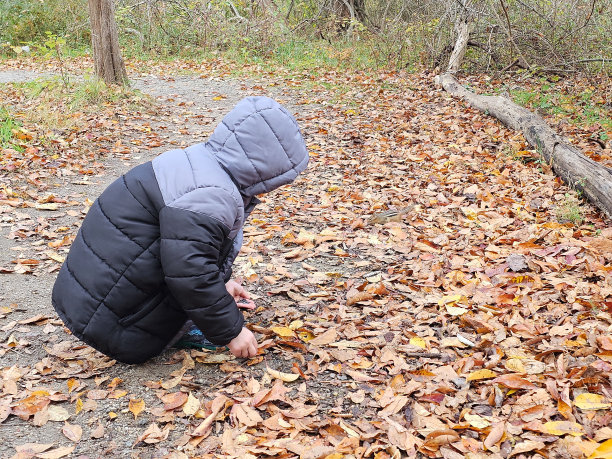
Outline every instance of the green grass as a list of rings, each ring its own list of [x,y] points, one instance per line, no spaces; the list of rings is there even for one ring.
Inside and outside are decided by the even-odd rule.
[[[555,210],[557,220],[561,223],[571,223],[578,227],[584,220],[584,210],[581,206],[581,203],[578,198],[571,194],[566,193],[564,198],[558,205]]]
[[[514,90],[510,91],[515,102],[530,109],[536,109],[544,113],[565,118],[570,122],[581,127],[602,126],[598,136],[603,140],[607,140],[612,130],[612,113],[604,104],[604,100],[598,100],[596,94],[591,90],[587,89],[573,94],[557,91],[553,84],[545,84],[540,89],[532,90]]]
[[[36,125],[47,131],[74,129],[82,123],[82,114],[97,113],[110,107],[120,107],[127,110],[134,110],[145,109],[152,106],[152,100],[138,91],[117,86],[108,86],[102,81],[93,77],[87,77],[78,80],[74,79],[67,84],[59,77],[49,77],[22,83],[14,83],[14,87],[22,91],[23,95],[30,101],[31,107],[26,113],[24,120],[26,124]]]
[[[9,111],[6,107],[0,107],[0,148],[12,148],[17,150],[21,150],[20,146],[13,142],[14,136],[14,130],[18,129],[22,125],[13,118]]]
[[[29,82],[18,84],[15,86],[23,88],[27,97],[32,98],[42,97],[51,101],[56,100],[63,99],[67,101],[68,105],[72,110],[76,110],[116,103],[122,100],[126,100],[131,101],[137,104],[144,101],[146,98],[140,91],[113,85],[109,86],[104,81],[93,76],[86,76],[81,80],[75,81],[71,81],[66,85],[60,77],[39,78]]]

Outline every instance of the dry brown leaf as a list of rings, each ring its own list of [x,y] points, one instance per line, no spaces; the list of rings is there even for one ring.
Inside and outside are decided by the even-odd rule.
[[[527,380],[516,374],[508,374],[497,377],[492,382],[503,385],[511,389],[536,389],[537,387],[532,383]]]
[[[346,304],[347,306],[351,306],[359,302],[371,300],[375,297],[374,293],[367,291],[349,291],[347,295]]]
[[[167,439],[170,430],[170,426],[166,426],[162,431],[156,423],[152,423],[138,438],[135,443],[136,444],[143,442],[147,444],[153,444],[158,443]]]
[[[67,421],[62,428],[62,433],[70,440],[76,443],[80,441],[83,431],[80,425],[73,424],[69,424]]]
[[[179,391],[177,392],[167,394],[162,397],[162,401],[164,402],[164,410],[168,411],[173,410],[182,406],[187,402],[188,398],[188,394],[184,392]]]
[[[90,434],[91,438],[98,439],[103,437],[105,432],[104,426],[100,423],[98,423],[96,427],[92,430]]]
[[[183,412],[188,416],[193,416],[200,408],[201,403],[197,397],[196,397],[190,392],[187,399],[185,403],[182,407]]]
[[[489,433],[485,439],[483,443],[486,448],[490,450],[498,444],[503,438],[505,431],[505,421],[494,423]]]
[[[40,459],[57,459],[68,456],[73,452],[76,447],[76,445],[65,447],[60,447],[53,450],[50,450],[43,453],[39,453],[35,456]]]
[[[323,333],[317,336],[308,342],[309,345],[317,346],[321,346],[328,345],[334,342],[337,338],[337,332],[334,328],[330,328]]]

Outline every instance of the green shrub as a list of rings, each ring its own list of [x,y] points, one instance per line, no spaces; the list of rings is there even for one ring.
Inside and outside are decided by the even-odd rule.
[[[44,41],[49,33],[59,36],[69,36],[73,46],[81,46],[88,43],[90,35],[87,4],[80,0],[1,0],[0,5],[0,43],[8,43],[15,46],[36,43],[40,41]]]
[[[13,142],[15,131],[22,125],[14,119],[8,109],[0,106],[0,148],[12,148],[20,150],[20,148]]]

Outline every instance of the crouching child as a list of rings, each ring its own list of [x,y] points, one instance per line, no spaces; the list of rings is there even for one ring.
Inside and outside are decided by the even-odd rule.
[[[254,307],[245,290],[231,279],[233,262],[242,245],[242,229],[246,219],[259,201],[256,196],[291,182],[307,167],[308,154],[297,123],[285,108],[268,97],[249,97],[241,101],[222,121],[207,142],[184,149],[169,151],[148,162],[135,167],[112,183],[92,204],[53,287],[52,302],[59,316],[76,337],[112,358],[127,363],[140,363],[162,352],[191,322],[211,344],[227,347],[237,357],[253,357],[257,351],[257,340],[246,326],[236,301],[246,300],[246,308]]]

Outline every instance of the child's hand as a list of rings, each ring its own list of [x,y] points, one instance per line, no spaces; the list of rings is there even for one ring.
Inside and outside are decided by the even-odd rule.
[[[257,341],[254,335],[250,330],[245,327],[243,327],[239,335],[231,341],[227,346],[234,356],[239,357],[253,357],[257,355],[258,345]]]
[[[255,309],[255,303],[251,300],[249,295],[243,287],[234,280],[231,280],[226,283],[226,288],[229,294],[233,297],[237,304],[239,308],[248,309]]]

